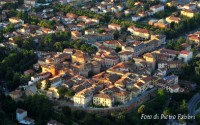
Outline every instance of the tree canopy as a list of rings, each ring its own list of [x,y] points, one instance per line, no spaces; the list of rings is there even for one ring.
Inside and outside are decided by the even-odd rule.
[[[27,70],[32,67],[35,62],[36,64],[37,58],[33,51],[21,51],[15,52],[17,51],[12,51],[6,56],[8,57],[4,57],[0,62],[0,78],[6,79],[8,82],[8,88],[12,90],[13,89],[14,89],[20,85],[27,83],[29,79],[29,76],[22,75],[25,70]]]
[[[52,104],[46,96],[42,95],[37,95],[37,94],[33,96],[29,96],[25,98],[23,102],[19,103],[19,107],[24,109],[27,110],[29,115],[33,118],[34,118],[37,123],[35,124],[46,124],[47,121],[52,117],[53,111],[52,106],[53,106]]]

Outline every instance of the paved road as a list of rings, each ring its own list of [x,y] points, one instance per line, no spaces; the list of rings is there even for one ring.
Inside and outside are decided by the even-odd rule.
[[[200,94],[199,93],[195,94],[192,98],[192,100],[191,98],[187,104],[188,110],[190,115],[195,115],[195,110],[196,106],[200,100]]]
[[[200,112],[200,108],[196,110],[195,113],[195,114],[199,114]]]
[[[199,101],[200,103],[200,94],[199,93],[195,94],[188,102],[187,105],[189,113],[189,115],[193,116],[196,115],[197,112],[195,112],[195,109],[198,103]],[[194,120],[192,124],[192,125],[196,125],[196,121]]]

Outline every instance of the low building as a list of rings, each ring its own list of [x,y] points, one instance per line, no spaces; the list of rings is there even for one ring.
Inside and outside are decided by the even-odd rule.
[[[78,31],[71,31],[71,35],[72,39],[76,40],[77,39],[82,39],[82,33]]]
[[[28,7],[36,7],[37,5],[37,0],[24,0],[24,5]]]
[[[46,94],[48,98],[49,97],[51,99],[59,99],[60,96],[58,92],[58,88],[56,87],[50,87],[47,92]]]
[[[66,16],[67,18],[76,19],[77,19],[78,16],[72,13],[67,13]]]
[[[173,22],[178,24],[179,22],[180,24],[181,18],[172,16],[168,16],[170,17],[166,17],[166,21],[169,23],[172,23]]]
[[[150,37],[150,32],[148,30],[139,28],[132,26],[130,26],[130,28],[129,26],[127,30],[133,34],[133,35],[137,36],[147,39],[151,38]]]
[[[182,50],[190,51],[191,49],[191,45],[186,43],[182,43],[184,44],[181,44],[181,47],[184,49]]]
[[[197,6],[195,5],[197,4],[187,4],[183,6],[182,9],[193,10],[195,10]]]
[[[118,48],[119,47],[120,48],[122,44],[121,43],[120,41],[116,40],[110,40],[103,42],[103,45],[109,48],[114,49]]]
[[[121,26],[117,24],[111,23],[113,24],[109,24],[108,27],[110,29],[121,31]]]
[[[194,17],[195,13],[194,11],[190,10],[181,10],[181,15],[191,18]]]
[[[37,89],[35,85],[33,85],[28,87],[27,87],[25,91],[26,96],[32,96],[36,94],[37,94]]]
[[[80,107],[84,107],[88,106],[88,105],[92,99],[93,95],[92,93],[80,93],[82,92],[78,93],[73,96],[74,106]]]
[[[176,61],[162,61],[158,62],[158,69],[162,69],[165,68],[170,71],[174,71],[172,72],[177,71],[181,71],[183,66],[183,63],[181,61],[177,60],[178,61],[174,60]]]
[[[167,90],[171,93],[178,93],[180,91],[180,87],[179,84],[174,84],[176,85],[167,86]]]
[[[169,28],[170,26],[170,25],[165,19],[161,19],[159,20],[149,21],[149,23],[147,24],[160,28]]]
[[[19,123],[19,124],[30,125],[34,125],[35,123],[36,122],[32,119],[28,117],[27,116],[27,111],[23,109],[18,108],[16,111],[16,118]]]
[[[34,70],[30,69],[25,71],[24,70],[24,75],[29,75],[29,76],[34,74]]]
[[[23,92],[20,90],[15,90],[11,92],[10,91],[9,95],[12,99],[16,101],[20,99],[21,96],[22,98]]]
[[[24,119],[27,115],[27,111],[19,108],[16,110],[16,117],[17,121],[20,121]]]
[[[24,20],[21,19],[17,17],[11,17],[10,19],[9,17],[9,22],[15,25],[13,26],[16,28],[17,28],[24,24]]]
[[[104,58],[106,68],[107,67],[111,67],[117,64],[118,62],[119,64],[119,60],[118,56],[112,55],[106,55]]]
[[[74,62],[85,63],[88,59],[89,58],[87,54],[79,50],[75,50],[75,51],[72,56],[72,62]]]
[[[193,56],[193,52],[184,50],[182,50],[179,55],[178,58],[180,60],[186,63],[191,60]]]
[[[124,104],[128,102],[130,99],[129,93],[125,91],[126,92],[115,92],[113,95],[115,102],[119,102]]]
[[[164,5],[158,4],[159,5],[155,5],[151,7],[150,6],[150,10],[152,11],[152,14],[154,14],[161,11],[164,11]]]
[[[114,102],[114,98],[112,96],[105,94],[97,94],[93,96],[93,104],[97,106],[109,107],[113,107],[112,106]]]
[[[188,37],[189,40],[193,42],[195,42],[195,44],[199,44],[200,42],[200,31],[198,31],[192,34],[189,34]]]
[[[166,44],[166,35],[160,34],[153,35],[152,33],[151,38],[152,41],[154,39],[159,41],[158,47],[159,46],[162,44]]]
[[[138,15],[133,15],[132,17],[132,21],[136,21],[135,22],[139,21],[142,17]]]
[[[148,87],[147,84],[146,84],[142,82],[138,82],[134,84],[134,87],[138,88],[140,90],[140,94],[141,93],[147,90]]]
[[[117,54],[119,55],[120,59],[122,62],[129,61],[131,60],[133,56],[133,52],[129,51],[121,51]]]
[[[169,75],[171,76],[167,76],[162,79],[164,80],[166,84],[170,85],[174,85],[178,84],[178,76],[176,75]]]
[[[56,76],[54,77],[49,79],[50,84],[51,82],[51,87],[56,87],[62,84],[63,82],[63,81],[61,76]]]

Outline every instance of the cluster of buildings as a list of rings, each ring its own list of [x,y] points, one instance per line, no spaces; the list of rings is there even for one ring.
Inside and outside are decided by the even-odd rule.
[[[36,13],[31,11],[31,8],[48,5],[53,1],[52,5],[58,4],[63,4],[78,5],[76,0],[62,0],[56,1],[48,0],[42,4],[37,2],[37,0],[24,0],[23,6],[16,9],[16,11],[20,11],[27,12],[29,16],[35,17],[40,20],[47,21],[54,21],[55,25],[51,28],[43,27],[37,24],[28,24],[26,20],[21,19],[17,17],[8,17],[9,10],[2,10],[0,17],[0,30],[9,26],[13,25],[15,29],[13,32],[3,32],[3,37],[9,41],[2,44],[8,44],[13,47],[18,47],[13,37],[18,36],[25,39],[32,37],[36,43],[41,43],[40,38],[48,34],[52,34],[61,31],[65,32],[68,31],[71,35],[71,40],[81,40],[91,45],[96,47],[98,51],[96,53],[90,54],[80,50],[69,48],[64,49],[62,52],[51,52],[35,51],[39,58],[37,63],[33,65],[33,69],[27,70],[23,73],[32,77],[26,86],[21,86],[17,89],[8,94],[14,101],[21,101],[24,95],[29,96],[40,93],[44,94],[50,99],[56,101],[58,99],[66,99],[73,103],[73,106],[77,107],[90,108],[105,107],[109,108],[121,105],[126,105],[133,102],[137,98],[139,98],[148,91],[154,89],[161,88],[171,93],[186,92],[185,88],[180,87],[178,75],[172,75],[172,73],[178,74],[183,71],[183,66],[189,62],[193,57],[190,43],[185,43],[181,44],[182,50],[178,51],[162,48],[166,43],[166,36],[162,34],[154,34],[149,30],[135,26],[129,26],[127,29],[116,23],[107,23],[103,24],[100,19],[79,15],[72,13],[55,12],[54,8],[48,7]],[[159,28],[170,28],[172,23],[180,24],[182,16],[192,18],[197,13],[200,6],[199,2],[193,2],[185,4],[178,4],[177,1],[166,2],[166,0],[161,0],[160,4],[150,6],[148,11],[143,11],[135,13],[130,9],[125,9],[124,3],[128,0],[104,0],[101,2],[97,2],[96,6],[90,6],[91,0],[83,0],[78,3],[82,5],[81,9],[86,9],[101,14],[110,13],[120,18],[123,14],[128,17],[131,17],[132,21],[138,21],[143,18],[152,16],[159,12],[165,11],[165,6],[176,6],[180,11],[180,15],[173,13],[168,17],[161,19],[151,19],[147,21],[149,25]],[[19,124],[35,125],[35,121],[28,117],[26,109],[16,109],[16,118]],[[192,43],[199,44],[200,40],[200,30],[188,35],[187,39]],[[119,36],[123,32],[127,33],[126,39],[114,39],[114,33],[119,30]],[[4,3],[17,3],[17,0],[2,0],[0,3],[0,9]],[[51,119],[46,125],[63,125],[63,124]],[[143,7],[143,2],[136,2],[134,6]],[[66,90],[69,94],[64,93],[64,98],[61,95],[60,90]],[[20,87],[24,87],[24,91]]]
[[[184,16],[185,17],[191,18],[194,17],[195,14],[200,12],[198,10],[200,6],[199,7],[199,3],[187,3],[189,4],[181,5],[177,6],[177,9],[180,10],[180,14],[179,18],[176,13],[172,13],[172,15],[169,15],[171,16],[164,18],[166,19],[154,20],[156,19],[151,20],[148,22],[150,26],[151,25],[152,25],[156,27],[163,28],[169,28],[171,23],[173,22],[174,23],[178,24],[182,21],[181,20],[180,16]]]
[[[130,26],[126,29],[130,34],[125,41],[121,40],[114,40],[113,33],[117,30],[122,32],[122,26],[114,23],[112,23],[97,30],[102,30],[101,34],[93,27],[99,24],[99,19],[89,18],[85,16],[78,16],[72,13],[69,13],[60,15],[57,12],[57,16],[64,24],[56,24],[56,30],[40,27],[36,25],[24,24],[23,20],[15,18],[10,18],[9,22],[15,24],[20,27],[16,32],[22,32],[34,36],[53,33],[60,31],[67,31],[71,32],[71,39],[80,39],[85,41],[98,49],[98,51],[91,55],[80,50],[66,48],[61,52],[45,52],[37,51],[38,57],[39,57],[38,62],[34,65],[34,69],[36,72],[41,69],[40,73],[34,73],[34,71],[30,70],[23,72],[32,76],[25,91],[25,95],[33,95],[41,91],[45,93],[50,99],[57,99],[61,96],[59,92],[60,89],[64,88],[73,92],[74,94],[69,97],[74,103],[74,106],[82,107],[95,106],[111,107],[117,104],[126,104],[135,98],[146,92],[148,90],[154,88],[162,88],[172,93],[177,92],[182,92],[185,90],[178,85],[178,76],[174,75],[168,75],[172,72],[181,72],[183,64],[187,63],[192,59],[193,55],[190,49],[192,47],[185,43],[182,45],[184,49],[180,51],[171,50],[162,48],[163,45],[166,44],[166,36],[162,34],[152,34],[152,32],[143,28],[139,28],[135,26]],[[10,93],[10,95],[13,99],[18,100],[23,94],[18,89]],[[180,19],[172,16],[166,18],[166,21],[170,23],[172,22],[179,23]],[[156,10],[157,6],[162,8],[161,5],[151,7],[152,12],[155,13],[163,9]],[[51,10],[45,9],[44,14]],[[40,87],[35,87],[40,83]],[[162,20],[157,22],[162,22]]]
[[[98,4],[94,7],[89,8],[91,9],[91,11],[102,14],[112,12],[114,13],[121,12],[125,9],[124,8],[122,5],[117,5],[113,2],[115,1],[109,0],[111,1],[103,1],[99,3],[96,3]]]
[[[184,50],[178,51],[161,48],[160,50],[159,47],[166,41],[159,40],[160,36],[155,34],[153,41],[154,44],[150,46],[152,40],[148,40],[143,43],[137,43],[142,41],[129,42],[129,43],[118,40],[105,41],[102,43],[96,42],[92,45],[97,46],[98,50],[95,54],[89,56],[88,54],[82,51],[73,49],[66,49],[62,52],[38,52],[40,58],[34,66],[36,70],[41,68],[42,72],[31,77],[31,81],[29,82],[29,86],[33,86],[40,81],[42,84],[40,90],[46,92],[46,95],[51,99],[60,98],[59,91],[60,88],[66,88],[73,91],[76,94],[69,98],[74,102],[74,106],[84,107],[88,107],[91,103],[95,106],[99,106],[110,107],[115,106],[116,103],[125,104],[146,91],[155,87],[162,88],[172,93],[177,92],[182,92],[185,90],[178,85],[178,76],[174,75],[168,75],[172,72],[181,72],[183,64],[191,60],[193,55],[193,54],[187,44],[183,44],[186,48]],[[139,54],[127,49],[140,44],[144,44],[143,51]],[[48,82],[52,85],[45,91],[45,87]],[[114,50],[119,47],[123,50],[117,52]]]
[[[30,69],[24,72],[25,75],[30,75],[31,79],[25,87],[25,91],[17,89],[9,93],[10,97],[16,101],[20,100],[24,94],[28,96],[43,92],[50,99],[57,99],[61,98],[60,89],[65,89],[73,94],[64,97],[70,98],[74,105],[78,107],[113,107],[119,104],[124,105],[139,97],[146,92],[154,88],[162,88],[171,93],[185,92],[184,88],[180,87],[177,75],[171,75],[172,72],[181,73],[184,65],[188,63],[193,58],[193,53],[191,50],[191,45],[186,43],[182,44],[182,51],[177,51],[163,48],[164,44],[166,44],[166,36],[162,34],[154,34],[150,31],[144,28],[140,28],[135,26],[129,26],[125,32],[129,34],[125,40],[119,39],[114,41],[114,31],[124,32],[121,30],[124,30],[121,25],[113,23],[105,24],[106,25],[101,24],[99,19],[89,17],[82,15],[77,15],[73,13],[54,12],[53,8],[47,8],[38,13],[30,12],[26,9],[22,8],[20,10],[28,11],[27,13],[32,16],[45,21],[56,21],[54,28],[48,28],[33,24],[27,24],[26,21],[16,17],[7,18],[6,15],[7,11],[4,9],[1,15],[3,20],[0,25],[4,28],[12,24],[16,30],[12,32],[3,33],[3,36],[9,40],[9,44],[16,46],[14,39],[15,36],[19,36],[25,38],[32,37],[36,43],[40,42],[40,37],[61,31],[67,31],[71,33],[71,40],[81,40],[96,47],[98,51],[96,53],[90,54],[80,50],[69,48],[64,49],[62,52],[51,52],[35,51],[38,56],[38,62],[33,65],[34,69]],[[126,15],[133,13],[129,10],[124,10],[124,6],[120,4],[116,4],[116,1],[112,0],[104,0],[95,7],[90,7],[90,10],[99,13],[115,13],[122,12]],[[171,23],[180,23],[181,18],[175,15],[171,15],[163,19],[154,19],[149,21],[148,24],[161,28],[169,28]],[[159,12],[164,11],[165,5],[163,4],[152,5],[147,12],[140,12],[137,14],[132,16],[132,21],[137,21],[142,18],[147,16],[151,16]],[[185,5],[177,6],[181,11],[181,15],[188,17],[193,17],[199,4],[190,3]],[[34,120],[27,117],[27,111],[21,109],[17,109],[16,114],[17,120],[22,124],[34,124]],[[199,43],[200,37],[199,31],[188,35],[188,39],[197,43]],[[24,7],[36,7],[37,0],[24,0]],[[75,2],[72,0],[59,0],[58,2],[62,4]],[[58,122],[54,120],[50,120],[47,125],[53,125]],[[136,2],[134,6],[142,6],[142,2]],[[169,6],[175,5],[170,2],[166,4]],[[87,4],[81,8],[87,9]],[[81,3],[87,2],[90,2],[90,0],[86,0]],[[121,0],[119,3],[128,1],[125,0]],[[51,2],[51,0],[47,0],[46,2]],[[161,0],[164,4],[165,0]]]
[[[118,40],[114,40],[104,41],[103,43],[95,42],[92,45],[96,46],[98,50],[96,54],[90,55],[82,51],[73,49],[64,49],[63,52],[37,52],[39,58],[38,63],[34,64],[35,71],[41,68],[41,73],[33,75],[30,80],[25,92],[26,95],[32,95],[42,91],[51,99],[57,99],[61,97],[58,89],[65,88],[74,92],[74,95],[70,97],[74,104],[74,106],[83,107],[87,107],[92,104],[94,106],[112,107],[119,103],[121,104],[125,104],[144,93],[149,89],[156,87],[165,89],[171,93],[178,92],[184,92],[184,89],[179,86],[178,81],[178,76],[174,75],[168,75],[172,72],[181,72],[183,64],[191,60],[193,54],[190,50],[189,45],[184,44],[181,46],[185,46],[184,50],[178,51],[161,48],[159,48],[165,41],[164,35],[150,35],[150,39],[143,41],[130,40],[129,42],[125,42]],[[15,100],[22,96],[18,89],[9,94]],[[23,72],[27,74],[33,74],[33,70]],[[37,83],[41,83],[41,88],[36,88]],[[137,50],[137,48],[141,43],[143,47]],[[121,48],[121,51],[115,52],[116,48]],[[46,89],[47,84],[51,85]],[[19,93],[17,97],[14,93]]]
[[[181,10],[181,15],[185,16],[189,18],[190,18],[194,17],[195,13],[200,12],[198,10],[200,6],[199,7],[199,3],[195,2],[193,3],[191,3],[183,5],[184,6],[179,5],[177,8]]]
[[[172,22],[177,24],[181,22],[181,18],[179,17],[183,16],[190,18],[195,17],[193,16],[197,13],[199,13],[199,7],[200,7],[198,2],[193,2],[182,5],[177,3],[178,2],[173,1],[171,2],[167,2],[169,3],[155,5],[151,7],[150,7],[149,11],[144,11],[140,12],[137,14],[132,16],[132,21],[138,21],[143,18],[145,17],[149,17],[149,18],[153,15],[159,12],[166,11],[164,10],[165,6],[173,6],[177,7],[178,10],[180,10],[180,16],[175,12],[176,13],[173,13],[168,17],[160,19],[149,19],[148,24],[154,26],[154,27],[163,28],[170,28]],[[137,6],[142,6],[142,4],[143,3],[139,2],[140,4],[135,5]]]

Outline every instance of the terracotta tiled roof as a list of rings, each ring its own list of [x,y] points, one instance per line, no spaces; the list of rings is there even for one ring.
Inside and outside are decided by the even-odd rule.
[[[183,12],[190,13],[195,13],[191,10],[184,9],[186,10],[182,10]]]
[[[177,55],[179,54],[179,51],[172,50],[163,48],[163,49],[160,50],[160,53],[165,53]]]
[[[67,12],[66,17],[71,18],[77,18],[77,15],[76,15],[72,13],[68,13]]]
[[[182,54],[187,55],[191,52],[184,50],[183,50],[179,53]]]
[[[144,83],[140,82],[136,83],[137,85],[138,86],[140,87],[144,85]]]
[[[159,4],[157,5],[153,5],[155,6],[150,7],[150,9],[156,9],[164,5]]]
[[[175,84],[175,85],[169,87],[174,90],[181,87],[179,85],[179,84]]]
[[[167,18],[171,19],[169,20],[176,21],[180,21],[181,19],[177,17],[171,16]]]
[[[112,23],[112,24],[107,25],[109,26],[113,26],[114,27],[121,28],[121,26],[117,24]]]
[[[105,94],[97,94],[93,96],[96,97],[107,99],[111,99],[113,98],[109,95]]]

